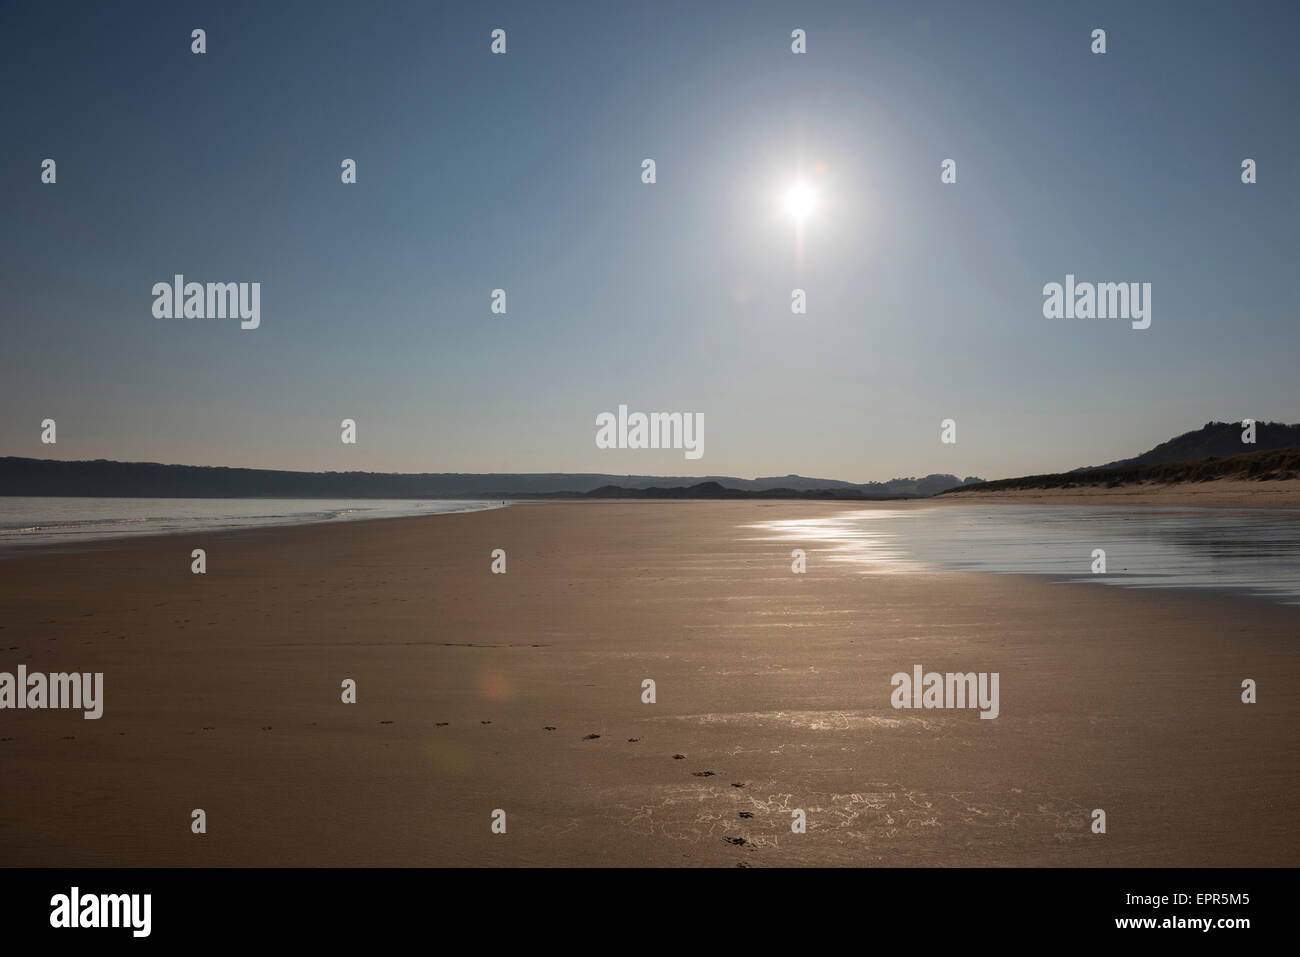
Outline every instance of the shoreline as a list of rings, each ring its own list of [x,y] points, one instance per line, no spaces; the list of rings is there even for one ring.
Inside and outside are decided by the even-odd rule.
[[[440,516],[522,506],[541,505],[554,506],[645,505],[746,503],[758,506],[780,504],[795,507],[819,506],[837,510],[846,508],[899,509],[969,505],[1064,505],[1068,506],[1184,508],[1294,512],[1300,517],[1300,480],[1265,482],[1222,480],[1194,485],[1183,483],[1113,489],[1086,486],[1076,489],[1026,489],[947,493],[923,498],[867,500],[760,498],[742,499],[566,498],[544,498],[498,499],[423,499],[374,501],[423,501],[483,503],[479,506],[425,515],[378,515],[370,517],[342,518],[336,516],[320,520],[240,525],[216,529],[202,528],[154,531],[80,538],[63,542],[26,542],[21,537],[0,538],[0,562],[30,554],[71,554],[130,541],[172,538],[179,535],[216,535],[313,526],[327,526]],[[184,499],[196,501],[241,501],[245,499]],[[31,496],[2,496],[17,499]]]
[[[253,531],[261,529],[284,529],[314,526],[330,526],[407,518],[421,518],[452,514],[470,513],[507,507],[508,503],[494,504],[495,500],[476,500],[484,503],[480,506],[451,509],[444,511],[410,514],[345,517],[355,509],[348,509],[326,517],[280,522],[268,521],[220,526],[199,526],[162,531],[157,529],[99,534],[94,532],[60,541],[56,540],[23,538],[24,529],[0,529],[0,561],[22,555],[72,553],[82,551],[84,546],[100,546],[141,540],[168,539],[184,535],[215,535]],[[129,524],[133,519],[92,520],[84,524]],[[35,534],[50,534],[42,530],[74,527],[70,525],[51,524]],[[413,499],[400,501],[421,502],[451,502],[460,500]],[[243,501],[228,499],[182,499],[186,501]],[[320,499],[324,502],[338,502],[333,499]],[[255,516],[275,519],[280,516]],[[10,496],[7,498],[25,498],[25,496]],[[399,500],[373,500],[383,502],[390,502]],[[265,501],[259,498],[248,501]]]

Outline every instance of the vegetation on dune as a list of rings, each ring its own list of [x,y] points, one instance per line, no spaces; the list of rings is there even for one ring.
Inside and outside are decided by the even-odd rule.
[[[941,493],[947,495],[976,491],[1101,487],[1115,488],[1133,485],[1196,483],[1228,479],[1270,481],[1300,478],[1300,445],[1290,448],[1259,451],[1227,456],[1212,456],[1201,460],[1085,470],[1062,473],[1029,476],[964,485]]]

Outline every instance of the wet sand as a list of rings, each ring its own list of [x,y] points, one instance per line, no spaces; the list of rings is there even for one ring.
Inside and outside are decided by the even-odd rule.
[[[809,541],[807,575],[791,574],[790,542],[754,540],[744,525],[875,506],[813,502],[618,502],[532,504],[476,513],[104,543],[82,552],[0,561],[0,671],[104,671],[105,716],[96,722],[62,711],[0,711],[0,845],[6,865],[750,865],[1300,865],[1300,653],[1300,609],[1240,598],[1055,584],[1040,578],[951,573],[873,574],[826,560]],[[1000,673],[1000,717],[981,721],[976,710],[893,710],[890,676],[920,663],[928,670]],[[190,549],[207,549],[208,574],[190,574]],[[1241,679],[1259,681],[1259,704],[1241,704]],[[491,549],[507,549],[508,574],[491,574]],[[340,703],[342,679],[356,679],[358,704]],[[191,834],[191,809],[206,810],[208,834]],[[1107,834],[1090,832],[1092,809],[1106,810]],[[807,834],[791,833],[791,810],[807,812]],[[656,681],[657,704],[641,703],[645,678]],[[494,809],[506,811],[506,834],[490,832]]]

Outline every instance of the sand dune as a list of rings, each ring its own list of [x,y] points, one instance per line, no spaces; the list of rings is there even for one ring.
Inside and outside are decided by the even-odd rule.
[[[1300,479],[1261,481],[1237,479],[1222,479],[1202,482],[1149,483],[1111,488],[1099,485],[1070,488],[1011,488],[992,490],[974,490],[940,496],[932,501],[941,504],[1009,503],[1022,504],[1037,503],[1057,505],[1129,505],[1185,507],[1300,509]]]

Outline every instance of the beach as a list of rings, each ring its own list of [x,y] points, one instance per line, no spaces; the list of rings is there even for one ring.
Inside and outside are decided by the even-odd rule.
[[[103,718],[86,721],[78,710],[0,712],[1,840],[6,864],[44,866],[807,866],[1294,866],[1299,864],[1300,684],[1300,608],[1220,594],[1076,586],[1033,576],[949,572],[866,574],[807,543],[807,573],[792,574],[791,542],[764,540],[746,526],[886,506],[812,501],[522,503],[492,511],[110,541],[0,562],[0,671],[103,672]],[[933,672],[998,672],[1001,708],[993,721],[971,709],[917,710],[891,707],[891,676],[919,665]],[[1258,682],[1258,704],[1242,704],[1242,680]],[[207,574],[191,574],[193,548],[206,550]],[[493,574],[493,549],[506,550],[507,573]],[[356,704],[340,701],[343,680],[356,681]],[[206,834],[191,832],[192,810],[206,812]],[[1093,809],[1105,810],[1106,833],[1093,833]],[[805,812],[807,833],[792,833],[793,811]],[[495,811],[505,811],[505,833],[492,832]],[[654,681],[655,703],[643,703],[644,680]]]

